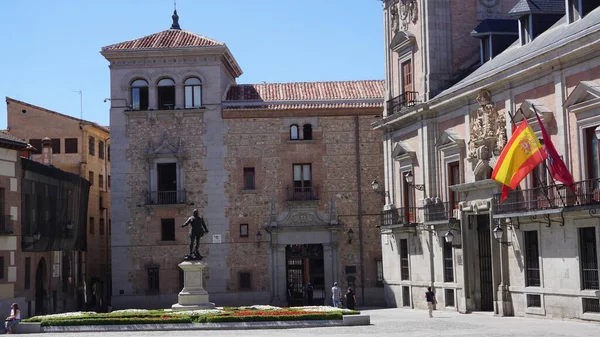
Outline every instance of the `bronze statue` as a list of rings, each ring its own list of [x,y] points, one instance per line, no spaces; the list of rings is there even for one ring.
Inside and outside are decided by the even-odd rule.
[[[193,215],[180,227],[185,227],[190,225],[189,235],[190,239],[189,254],[185,256],[184,260],[202,260],[203,256],[199,252],[199,244],[200,238],[209,232],[207,228],[206,224],[203,218],[198,216],[198,210],[194,208]]]

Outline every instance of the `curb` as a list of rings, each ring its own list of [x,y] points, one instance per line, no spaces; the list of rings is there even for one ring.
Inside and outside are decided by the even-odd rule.
[[[117,325],[100,325],[78,326],[55,326],[41,327],[42,332],[87,332],[110,331],[145,331],[178,330],[232,330],[255,329],[278,329],[301,328],[327,327],[338,326],[348,326],[341,320],[317,320],[313,321],[294,321],[250,322],[235,322],[213,323],[190,323],[168,324],[139,324]]]

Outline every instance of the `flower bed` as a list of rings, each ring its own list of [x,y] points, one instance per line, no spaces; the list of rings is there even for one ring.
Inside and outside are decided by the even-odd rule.
[[[127,310],[120,310],[109,313],[81,312],[76,312],[33,317],[22,321],[25,322],[40,322],[42,326],[66,326],[99,325],[141,324],[188,323],[244,322],[257,321],[289,321],[312,320],[341,320],[343,315],[359,314],[359,312],[347,309],[341,309],[330,307],[305,307],[283,308],[271,306],[249,306],[251,307],[227,308],[219,308],[206,310],[184,311],[156,310],[133,309]]]

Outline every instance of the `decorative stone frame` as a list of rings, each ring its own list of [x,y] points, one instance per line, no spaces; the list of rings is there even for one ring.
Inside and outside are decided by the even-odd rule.
[[[399,186],[398,187],[399,197],[393,200],[400,200],[400,205],[396,205],[396,207],[404,207],[404,176],[408,171],[415,172],[414,168],[417,159],[416,152],[412,150],[409,146],[399,140],[394,147],[392,153],[392,157],[398,164],[398,170],[395,170],[394,174],[398,174],[397,181]],[[408,186],[406,187],[410,190],[406,191],[412,194],[415,205],[409,205],[409,207],[417,207],[415,191]],[[396,192],[396,188],[394,188],[392,193]]]
[[[165,163],[175,163],[177,171],[177,191],[182,191],[185,185],[183,165],[186,157],[182,147],[181,139],[179,139],[177,147],[169,143],[167,134],[165,131],[161,144],[155,148],[151,142],[146,153],[146,157],[148,161],[148,169],[149,173],[148,190],[151,193],[159,190],[157,185],[158,181],[157,165]],[[177,197],[181,197],[181,194],[177,192]],[[183,200],[176,200],[180,203]]]
[[[465,182],[464,164],[466,144],[464,139],[460,138],[459,135],[450,130],[445,130],[441,135],[436,145],[438,149],[441,153],[440,157],[442,161],[443,168],[441,169],[445,183],[446,189],[447,190],[443,191],[444,200],[449,201],[450,197],[448,194],[449,187],[448,170],[448,165],[454,162],[458,162],[459,164],[460,182]]]
[[[285,133],[287,142],[304,142],[306,143],[315,142],[315,132],[321,132],[322,130],[318,124],[318,119],[315,117],[300,117],[298,118],[284,118],[283,122],[283,126],[280,128],[280,132]],[[312,127],[312,139],[308,140],[304,140],[304,125],[309,123]],[[298,139],[291,139],[291,126],[295,124],[298,128]]]

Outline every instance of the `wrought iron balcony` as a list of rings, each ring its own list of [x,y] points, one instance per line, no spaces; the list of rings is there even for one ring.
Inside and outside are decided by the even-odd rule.
[[[153,191],[149,192],[147,198],[146,205],[165,205],[186,204],[186,190],[178,190],[176,191]]]
[[[510,191],[507,199],[500,203],[501,194],[494,194],[493,199],[495,214],[502,214],[532,212],[541,211],[550,209],[576,207],[590,205],[600,205],[600,179],[594,179],[581,181],[574,183],[573,187],[569,188],[564,185],[554,185],[529,189]]]
[[[381,226],[383,227],[395,225],[402,225],[417,222],[417,215],[418,207],[407,207],[405,208],[397,208],[381,212]]]
[[[414,91],[408,91],[388,101],[387,102],[387,112],[388,116],[401,113],[408,107],[415,106],[418,102],[418,92]]]
[[[286,191],[287,189],[287,201],[306,201],[319,200],[318,186],[298,187],[291,186],[287,186]]]
[[[14,222],[11,215],[0,215],[0,235],[7,234],[12,234],[14,230],[14,226],[13,222]]]
[[[424,206],[424,221],[426,222],[445,221],[455,217],[454,212],[456,209],[457,204],[448,202],[439,202],[437,203],[428,204]]]

